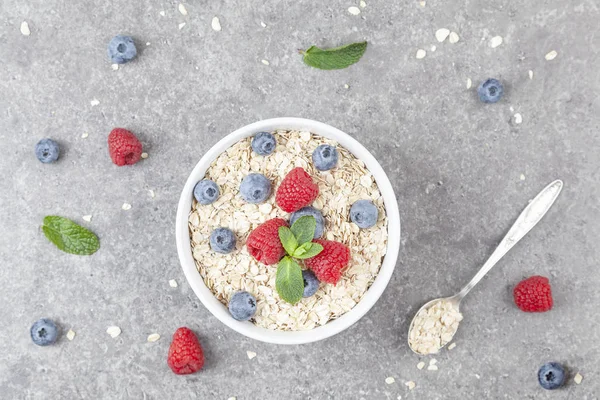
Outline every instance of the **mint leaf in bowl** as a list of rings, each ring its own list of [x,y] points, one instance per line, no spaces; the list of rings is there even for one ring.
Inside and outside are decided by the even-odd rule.
[[[302,275],[302,271],[298,263],[290,257],[286,256],[279,262],[276,277],[276,289],[281,298],[288,303],[294,304],[301,300],[304,292],[304,281]]]

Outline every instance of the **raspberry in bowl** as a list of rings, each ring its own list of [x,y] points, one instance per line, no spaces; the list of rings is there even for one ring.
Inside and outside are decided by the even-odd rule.
[[[176,225],[178,253],[187,279],[200,300],[217,318],[236,331],[254,339],[277,344],[298,344],[316,341],[337,334],[359,320],[377,301],[391,278],[399,250],[400,232],[399,212],[392,187],[381,167],[369,152],[352,137],[328,125],[305,119],[279,118],[257,122],[237,130],[220,141],[197,164],[187,181],[179,202]],[[253,315],[247,320],[242,321],[233,317],[227,306],[234,295],[241,292],[248,293]],[[211,232],[223,228],[230,230],[235,235],[234,246],[225,253],[211,250]],[[219,196],[211,202],[197,200],[193,194],[198,182],[215,182]],[[297,228],[309,219],[313,225],[308,237]],[[296,276],[304,285],[287,284],[279,278]],[[371,203],[372,207],[356,207],[351,220],[350,211],[353,204],[360,201]],[[357,215],[371,222],[361,227],[353,221]],[[287,244],[282,240],[281,228],[293,236]]]

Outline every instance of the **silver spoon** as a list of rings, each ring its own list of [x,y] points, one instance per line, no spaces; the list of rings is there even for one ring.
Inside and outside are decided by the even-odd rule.
[[[513,246],[527,234],[542,218],[550,208],[562,190],[563,184],[562,180],[555,180],[543,189],[528,205],[519,216],[499,245],[472,280],[460,290],[460,292],[450,297],[434,299],[428,302],[418,310],[409,327],[409,346],[413,352],[421,355],[410,345],[410,333],[413,328],[416,317],[422,309],[427,309],[435,303],[441,301],[448,301],[458,312],[460,304],[463,299],[471,290]],[[451,339],[441,345],[441,349],[448,343],[450,343]]]

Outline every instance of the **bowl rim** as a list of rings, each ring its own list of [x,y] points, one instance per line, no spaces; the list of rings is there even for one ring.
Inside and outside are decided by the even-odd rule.
[[[310,343],[330,337],[350,327],[365,315],[375,304],[387,286],[395,268],[400,248],[400,237],[401,225],[398,206],[393,188],[385,172],[373,155],[353,137],[338,129],[324,123],[308,119],[288,117],[281,117],[258,121],[242,127],[227,135],[210,148],[197,163],[188,177],[180,196],[176,218],[176,245],[181,266],[188,282],[196,295],[207,309],[219,320],[233,330],[247,337],[267,343],[288,345]],[[362,298],[352,309],[336,319],[314,329],[302,331],[275,331],[260,327],[248,321],[236,321],[230,315],[227,308],[213,294],[205,284],[196,267],[192,254],[191,242],[189,237],[188,216],[191,209],[194,185],[201,179],[212,162],[224,151],[240,140],[261,131],[273,131],[278,129],[297,130],[306,130],[336,141],[364,163],[373,176],[383,197],[388,220],[388,238],[387,249],[378,274],[372,284]]]

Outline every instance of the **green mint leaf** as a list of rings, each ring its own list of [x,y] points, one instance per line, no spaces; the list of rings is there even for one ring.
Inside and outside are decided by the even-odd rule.
[[[42,229],[46,237],[61,250],[71,254],[82,255],[91,255],[99,249],[100,245],[98,237],[94,233],[70,220],[59,216],[46,216],[44,219]]]
[[[316,218],[310,215],[306,215],[301,217],[292,224],[291,231],[295,237],[298,245],[310,242],[313,240],[316,227]]]
[[[322,49],[315,46],[311,47],[303,53],[304,55],[303,62],[309,66],[325,70],[343,69],[359,61],[367,47],[367,41],[364,42],[354,43],[335,48],[327,49]]]
[[[323,246],[318,243],[314,243],[308,242],[310,243],[305,243],[298,247],[292,256],[299,259],[306,259],[311,258],[319,254],[323,250]]]
[[[285,301],[289,303],[294,304],[301,300],[304,292],[304,282],[301,268],[297,262],[291,258],[286,256],[279,262],[276,277],[276,289],[280,297]]]
[[[290,228],[285,226],[281,226],[278,230],[278,234],[281,242],[284,248],[288,254],[292,255],[295,251],[298,246],[298,243],[295,236]]]

